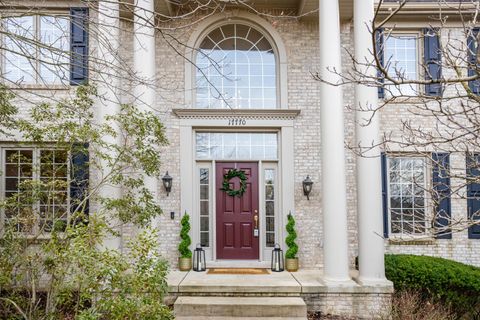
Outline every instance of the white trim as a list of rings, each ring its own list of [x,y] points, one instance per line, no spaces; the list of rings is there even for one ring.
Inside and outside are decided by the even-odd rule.
[[[40,152],[44,150],[63,150],[65,149],[59,148],[52,145],[39,146],[29,143],[24,144],[10,143],[0,145],[0,201],[5,202],[6,180],[5,168],[6,164],[6,150],[32,150],[32,180],[36,181],[40,181]],[[35,237],[33,238],[44,239],[50,237],[50,232],[46,231],[39,234],[40,230],[38,224],[40,209],[40,202],[38,199],[32,206],[37,211],[33,213],[36,215],[37,223],[35,223],[31,232],[17,232],[26,238]],[[67,180],[66,201],[65,205],[66,207],[67,221],[69,220],[71,215],[70,208],[71,198],[70,200],[71,166],[70,168],[71,160],[71,154],[70,150],[67,150],[67,169],[66,176]],[[4,227],[6,218],[5,213],[5,207],[0,210],[0,236],[2,236],[4,232]]]
[[[397,29],[393,28],[389,34],[388,30],[384,33],[384,37],[385,35],[383,53],[384,51],[384,60],[386,64],[389,60],[391,63],[397,62],[404,63],[404,61],[396,60],[391,60],[387,57],[385,53],[387,50],[387,35],[394,37],[411,37],[415,38],[416,46],[416,54],[415,75],[415,79],[404,79],[407,80],[419,80],[423,79],[424,73],[422,69],[422,66],[424,62],[424,54],[423,41],[420,41],[423,39],[423,35],[420,30],[404,29]],[[418,84],[406,84],[398,86],[400,91],[395,94],[396,97],[400,96],[399,92],[406,93],[410,95],[417,95],[423,92],[425,86],[421,86]],[[390,91],[397,91],[394,85],[385,84],[386,89],[385,92],[386,98],[391,97]],[[404,92],[411,90],[410,87],[414,90],[412,93]],[[393,90],[388,88],[389,87],[393,88]],[[403,85],[404,89],[401,89]]]
[[[271,24],[257,15],[243,11],[235,11],[233,12],[225,12],[213,15],[199,23],[197,27],[190,36],[186,44],[185,59],[185,108],[191,108],[194,106],[195,84],[195,68],[193,64],[195,63],[196,49],[207,34],[215,28],[224,24],[237,23],[243,23],[251,26],[259,30],[270,42],[274,50],[276,56],[277,70],[277,107],[281,109],[287,109],[288,99],[287,82],[287,52],[280,35]]]
[[[429,234],[429,229],[428,222],[431,216],[429,208],[429,199],[427,191],[430,185],[429,180],[430,182],[431,177],[429,174],[430,170],[427,170],[431,167],[427,157],[422,155],[400,154],[392,155],[386,157],[386,164],[387,192],[387,208],[388,234],[391,239],[411,239],[422,238]],[[420,158],[424,160],[424,166],[423,170],[424,174],[424,208],[425,232],[420,234],[393,233],[391,229],[391,211],[392,211],[390,203],[391,196],[390,191],[390,158]]]
[[[182,214],[186,211],[191,214],[196,214],[196,183],[192,183],[192,176],[195,180],[197,164],[195,157],[195,130],[225,131],[232,131],[236,132],[245,131],[255,132],[262,131],[271,131],[275,129],[278,133],[279,158],[277,162],[278,204],[278,214],[277,241],[284,248],[284,230],[288,213],[295,213],[294,192],[294,119],[286,120],[264,119],[250,120],[247,126],[228,126],[228,118],[212,119],[189,118],[180,118],[180,188],[181,210]],[[199,225],[192,218],[192,239],[196,239],[192,244],[192,250],[198,239]],[[211,256],[209,261],[215,261],[216,257],[215,248],[216,236],[214,231],[211,236]],[[268,261],[271,257],[260,248],[260,258]],[[215,160],[203,161],[198,160],[198,163],[210,162],[213,169],[215,168]],[[211,226],[215,226],[216,220],[212,210]],[[211,179],[215,182],[215,170],[211,170]],[[216,203],[215,192],[212,192],[212,204]],[[262,209],[260,219],[263,219]],[[262,170],[261,165],[258,170]],[[252,265],[256,260],[252,260]]]
[[[71,23],[70,14],[67,8],[65,9],[58,8],[51,10],[46,10],[42,8],[31,12],[26,10],[15,11],[9,10],[2,14],[0,14],[0,27],[2,30],[6,28],[3,18],[13,18],[30,17],[34,20],[32,25],[34,34],[34,41],[40,42],[41,34],[41,17],[57,17],[64,18],[67,22],[67,26],[68,30],[64,30],[68,39],[68,46],[67,51],[70,51],[71,33]],[[41,76],[40,49],[35,47],[35,58],[29,59],[33,68],[33,82],[20,82],[19,85],[23,87],[40,89],[45,88],[50,89],[51,85],[55,89],[68,89],[70,85],[70,65],[69,65],[65,74],[67,79],[61,79],[57,73],[56,76],[56,82],[48,82]],[[7,63],[5,54],[2,54],[3,58],[0,58],[0,73],[4,75],[2,82],[9,87],[16,88],[18,85],[6,79],[6,67]],[[5,46],[5,42],[6,35],[0,36],[0,45]]]

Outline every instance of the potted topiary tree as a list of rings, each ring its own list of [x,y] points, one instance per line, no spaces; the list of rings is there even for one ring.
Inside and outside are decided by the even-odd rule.
[[[192,251],[190,250],[191,240],[189,233],[190,229],[189,215],[186,212],[181,220],[181,228],[180,235],[181,241],[179,244],[178,249],[180,254],[179,261],[179,271],[189,271],[192,266]]]
[[[290,212],[288,215],[288,221],[286,227],[288,235],[286,238],[286,244],[288,248],[285,255],[286,257],[286,270],[292,272],[298,271],[299,266],[298,259],[296,256],[298,251],[298,247],[295,242],[297,235],[295,229],[295,220]]]

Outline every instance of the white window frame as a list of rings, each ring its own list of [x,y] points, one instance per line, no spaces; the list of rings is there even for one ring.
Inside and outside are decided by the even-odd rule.
[[[416,154],[407,154],[397,153],[395,154],[390,154],[386,156],[386,172],[385,172],[387,179],[386,178],[387,186],[387,210],[388,230],[388,234],[390,238],[405,239],[413,239],[422,238],[430,235],[431,231],[431,227],[428,222],[431,221],[432,215],[430,208],[431,200],[428,191],[431,186],[431,163],[428,157]],[[397,233],[392,233],[392,224],[391,215],[392,211],[390,203],[391,203],[390,172],[390,158],[420,158],[424,160],[424,209],[425,219],[424,217],[426,223],[425,228],[425,232],[416,234],[412,233],[411,234]]]
[[[254,108],[250,109],[246,108],[238,108],[238,110],[276,110],[282,108],[282,90],[286,91],[286,87],[281,85],[285,80],[280,77],[285,73],[280,71],[281,65],[279,51],[277,44],[273,37],[265,30],[260,26],[250,21],[242,19],[230,19],[227,21],[222,20],[222,21],[211,26],[203,31],[198,39],[192,56],[194,63],[190,64],[191,72],[191,78],[190,80],[193,86],[190,94],[192,95],[191,101],[192,108],[197,108],[197,74],[198,70],[196,64],[199,46],[210,33],[216,29],[231,24],[241,24],[256,30],[263,35],[263,36],[270,44],[274,53],[275,59],[275,73],[276,99],[275,108],[271,109],[271,108],[262,109]],[[215,110],[215,108],[205,108],[202,110]]]
[[[421,68],[424,56],[423,51],[423,42],[420,40],[424,38],[423,37],[420,30],[411,30],[405,29],[407,30],[394,30],[390,32],[388,30],[384,32],[384,42],[383,47],[384,57],[384,67],[386,67],[390,57],[386,55],[387,43],[387,37],[390,36],[396,37],[407,36],[414,37],[416,41],[416,48],[417,52],[416,57],[416,79],[408,79],[411,80],[421,80],[423,76],[422,68]],[[392,98],[391,91],[396,93],[395,97],[401,97],[399,90],[405,93],[405,89],[401,90],[402,86],[400,84],[398,91],[395,85],[386,83],[385,86],[385,94],[387,98]],[[404,86],[412,87],[414,91],[412,95],[420,94],[423,93],[422,86],[418,84],[409,84]],[[392,60],[390,63],[394,62],[396,60]],[[409,92],[412,89],[407,88]]]
[[[200,168],[208,168],[210,181],[209,186],[209,208],[210,212],[209,227],[209,247],[203,247],[207,261],[216,261],[216,195],[215,191],[216,175],[215,170],[217,161],[222,162],[258,162],[259,178],[258,176],[260,233],[259,246],[259,260],[263,262],[268,262],[271,258],[272,247],[266,247],[266,225],[264,169],[275,169],[275,185],[274,189],[275,195],[275,243],[280,243],[283,234],[284,216],[281,211],[282,203],[281,194],[282,196],[281,173],[279,171],[281,167],[280,159],[268,159],[264,160],[256,159],[205,159],[196,157],[196,134],[208,132],[233,133],[277,133],[277,157],[280,158],[282,153],[281,146],[281,131],[277,129],[254,128],[230,130],[226,129],[216,129],[212,128],[204,129],[192,129],[192,146],[191,146],[194,163],[194,175],[195,182],[194,187],[193,204],[192,230],[193,234],[192,239],[194,247],[200,240],[200,187],[199,177]]]
[[[41,17],[63,17],[68,21],[70,21],[70,13],[64,10],[51,10],[53,11],[37,12],[24,12],[24,14],[16,12],[15,14],[7,12],[4,14],[0,15],[0,27],[4,29],[3,20],[5,18],[16,18],[27,16],[31,16],[33,19],[33,24],[35,41],[40,41],[41,33]],[[42,80],[40,68],[41,64],[40,59],[40,50],[36,47],[35,54],[35,60],[32,59],[32,64],[34,64],[34,82],[21,82],[20,85],[25,86],[31,86],[35,87],[42,86],[59,86],[64,87],[70,84],[70,66],[67,68],[66,79],[61,79],[57,82],[46,82],[45,79]],[[2,75],[5,75],[7,62],[3,54],[0,57],[0,70]],[[7,80],[2,76],[2,82],[8,86],[15,86],[15,84]],[[70,44],[71,31],[71,24],[68,22],[68,30],[67,32]],[[5,46],[5,35],[0,37],[0,42],[3,47]],[[68,51],[70,51],[70,46],[69,44]]]
[[[270,161],[259,161],[259,168],[260,172],[259,177],[260,190],[259,195],[260,206],[259,207],[260,215],[259,219],[263,225],[261,229],[261,235],[262,237],[260,243],[262,245],[263,255],[263,260],[269,260],[273,247],[268,247],[266,242],[267,238],[266,223],[266,205],[265,182],[265,170],[269,169],[274,170],[274,240],[274,244],[282,242],[279,240],[281,232],[280,232],[282,216],[280,210],[280,182],[278,168],[278,162]]]
[[[5,154],[6,150],[32,150],[32,159],[33,163],[32,168],[32,180],[40,180],[40,175],[39,171],[40,165],[40,150],[52,150],[59,149],[52,146],[39,147],[35,146],[20,146],[11,144],[13,145],[2,145],[0,148],[0,162],[1,166],[0,183],[0,199],[3,203],[5,201],[6,181],[5,169],[6,163],[6,156]],[[71,215],[70,210],[71,198],[70,200],[71,184],[71,178],[70,176],[71,172],[70,163],[71,155],[70,151],[67,151],[67,200],[66,204],[67,210],[67,221]],[[35,223],[32,232],[16,232],[28,238],[32,237],[39,238],[48,238],[52,234],[49,232],[43,232],[39,234],[39,228],[38,223]],[[4,228],[6,220],[5,210],[3,207],[0,211],[0,236],[2,236],[4,232]],[[38,200],[34,205],[37,214],[40,210],[40,205]],[[38,215],[36,218],[39,219]]]

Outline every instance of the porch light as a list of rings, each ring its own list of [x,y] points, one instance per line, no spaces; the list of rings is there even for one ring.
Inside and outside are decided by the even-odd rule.
[[[284,267],[283,250],[282,251],[279,244],[275,244],[274,248],[272,251],[271,266],[271,270],[275,272],[280,272],[284,271]]]
[[[193,258],[193,270],[197,272],[202,272],[206,270],[205,251],[200,244],[197,244],[195,251],[194,249]]]
[[[307,196],[307,200],[309,200],[309,194],[310,194],[312,190],[313,182],[308,175],[307,176],[303,181],[303,191],[305,196]]]
[[[166,171],[166,173],[162,178],[163,183],[166,193],[167,191],[167,197],[171,191],[172,187],[172,182],[173,178],[168,174],[168,171]]]

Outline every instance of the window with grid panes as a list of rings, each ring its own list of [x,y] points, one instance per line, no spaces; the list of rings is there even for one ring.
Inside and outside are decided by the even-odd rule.
[[[15,17],[6,17],[1,20],[3,32],[2,39],[5,49],[0,51],[3,68],[2,72],[3,76],[7,83],[24,84],[61,84],[69,82],[70,28],[70,23],[68,17],[59,15],[26,15]]]
[[[400,34],[392,33],[385,38],[384,53],[384,57],[388,73],[395,79],[412,80],[418,79],[419,52],[418,48],[419,44],[419,35],[415,33],[409,34]],[[391,85],[387,87],[391,94],[396,96],[401,94],[412,95],[416,94],[417,90],[417,86],[412,84],[404,84],[406,85],[395,86]]]
[[[4,212],[5,223],[15,225],[16,231],[29,233],[34,232],[51,232],[53,228],[60,231],[64,229],[68,219],[69,209],[68,151],[56,149],[41,149],[37,148],[25,149],[5,148],[3,152],[4,162],[4,180],[3,197],[6,202]]]
[[[277,108],[277,91],[276,60],[274,51],[268,39],[259,31],[251,26],[239,23],[234,23],[221,26],[210,32],[201,43],[196,56],[196,108],[228,108],[251,109],[272,109]]]
[[[391,234],[406,235],[414,235],[425,234],[427,225],[426,212],[426,162],[425,158],[419,157],[406,157],[398,156],[398,157],[388,157],[388,188],[389,200],[390,228]]]
[[[266,247],[274,247],[275,243],[275,169],[264,169],[265,187],[265,207],[266,229]]]

